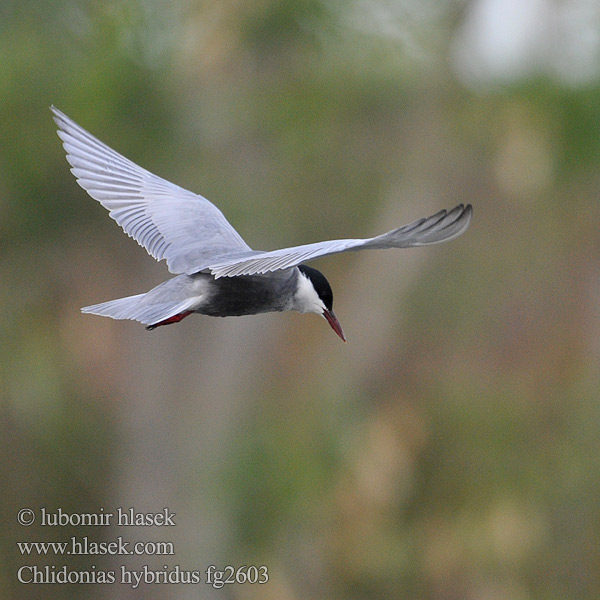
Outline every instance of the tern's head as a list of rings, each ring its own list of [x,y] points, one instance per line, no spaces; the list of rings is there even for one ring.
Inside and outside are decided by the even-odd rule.
[[[344,341],[346,341],[340,324],[333,311],[333,294],[329,283],[323,274],[316,269],[303,265],[298,265],[300,273],[294,300],[293,309],[303,313],[311,312],[319,314],[325,318],[338,336]]]

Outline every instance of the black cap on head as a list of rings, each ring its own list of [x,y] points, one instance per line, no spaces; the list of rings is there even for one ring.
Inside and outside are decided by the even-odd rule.
[[[304,275],[310,279],[318,295],[323,302],[328,311],[332,311],[333,297],[332,291],[329,283],[325,277],[320,271],[302,264],[297,267]]]

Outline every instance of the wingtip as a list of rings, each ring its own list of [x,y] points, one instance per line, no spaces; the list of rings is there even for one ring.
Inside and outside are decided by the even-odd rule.
[[[453,223],[456,225],[461,225],[457,232],[455,237],[459,236],[467,230],[470,225],[473,213],[473,208],[471,204],[465,204],[467,205],[460,204],[453,210],[457,210],[458,214]]]
[[[55,122],[59,129],[61,129],[67,124],[68,118],[65,114],[53,105],[49,107],[52,113],[54,122]]]
[[[467,204],[464,208],[463,211],[463,215],[466,215],[467,224],[469,224],[473,215],[473,208],[471,204]]]
[[[448,215],[456,214],[456,216],[453,223],[457,223],[462,221],[466,221],[467,225],[470,221],[473,213],[473,208],[471,204],[467,204],[465,205],[461,203],[452,209],[448,211]]]

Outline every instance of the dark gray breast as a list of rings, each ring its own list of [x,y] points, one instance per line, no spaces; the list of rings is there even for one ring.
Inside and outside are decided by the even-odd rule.
[[[198,312],[212,316],[238,316],[287,310],[296,291],[298,272],[296,268],[261,275],[224,277],[216,279],[208,273],[201,273],[194,276],[210,278],[210,299]]]

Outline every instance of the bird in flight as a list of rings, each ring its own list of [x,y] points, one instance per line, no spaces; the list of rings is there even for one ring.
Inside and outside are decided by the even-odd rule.
[[[96,138],[55,107],[51,107],[71,170],[80,186],[109,211],[109,215],[156,260],[166,260],[169,271],[175,276],[147,292],[82,308],[82,312],[120,319],[136,320],[151,329],[178,322],[193,313],[224,317],[292,310],[322,315],[338,336],[345,341],[343,330],[333,310],[333,293],[327,280],[321,272],[302,263],[321,257],[341,252],[371,249],[405,248],[439,243],[458,237],[469,227],[473,207],[460,205],[448,211],[444,210],[373,238],[329,240],[270,251],[252,250],[216,206],[202,196],[186,190],[143,169]]]

